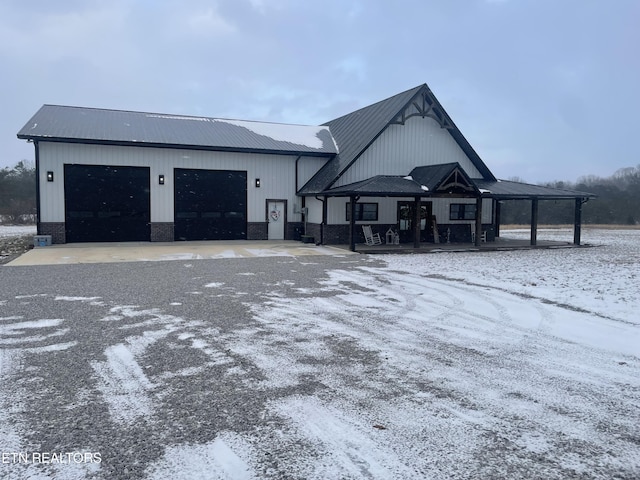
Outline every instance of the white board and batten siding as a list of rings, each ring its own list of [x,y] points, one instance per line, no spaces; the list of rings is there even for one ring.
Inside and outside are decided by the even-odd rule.
[[[334,186],[340,186],[364,180],[375,175],[407,175],[416,167],[451,163],[458,162],[470,178],[482,178],[481,174],[450,134],[448,130],[442,127],[432,118],[412,117],[406,121],[404,125],[393,124],[389,126],[340,178]]]
[[[223,152],[126,146],[113,146],[39,142],[41,218],[42,222],[65,222],[64,187],[64,164],[74,164],[149,167],[150,176],[151,222],[174,222],[174,168],[247,171],[247,205],[249,222],[266,222],[265,203],[269,198],[288,199],[287,217],[289,221],[301,221],[301,214],[294,214],[294,205],[301,203],[296,194],[295,162],[297,157],[292,155],[272,155],[251,153]],[[298,186],[303,185],[327,160],[311,157],[301,157],[298,163]],[[47,171],[54,171],[54,182],[46,182]],[[158,185],[158,175],[165,175],[165,185]],[[255,187],[255,178],[260,178],[260,188]]]
[[[313,223],[319,224],[322,223],[322,210],[323,206],[322,202],[314,197],[306,197],[305,201],[305,205],[307,209],[307,221]]]

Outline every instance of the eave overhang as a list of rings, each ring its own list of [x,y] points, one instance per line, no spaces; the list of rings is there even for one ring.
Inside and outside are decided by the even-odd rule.
[[[322,157],[330,159],[336,155],[334,153],[322,152],[286,150],[233,147],[180,144],[110,140],[103,140],[85,139],[58,137],[22,135],[17,135],[18,139],[34,142],[44,142],[61,143],[95,145],[138,147],[189,150],[227,152],[246,153],[272,155],[282,155],[312,157]]]
[[[451,191],[440,187],[448,185],[447,180],[451,178],[453,174],[460,171],[455,164],[451,164],[454,168],[447,165],[428,167],[417,167],[412,173],[433,171],[439,168],[440,177],[426,175],[423,179],[415,178],[411,175],[403,176],[378,175],[365,180],[325,190],[318,193],[298,193],[303,196],[347,197],[351,196],[364,197],[421,197],[454,198],[466,197],[471,198],[486,198],[498,200],[555,200],[578,199],[587,200],[598,196],[588,192],[575,191],[509,181],[474,179],[465,177],[465,182],[469,182],[471,188]],[[429,185],[424,185],[425,180]]]

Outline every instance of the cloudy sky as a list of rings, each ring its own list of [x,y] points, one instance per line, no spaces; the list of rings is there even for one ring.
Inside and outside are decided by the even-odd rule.
[[[33,146],[16,138],[16,134],[43,103],[317,125],[426,82],[477,152],[498,178],[518,178],[534,183],[555,180],[575,180],[584,175],[610,176],[619,168],[640,165],[640,154],[630,141],[640,135],[640,0],[109,0],[0,0],[0,167],[11,166],[23,159],[34,159]]]

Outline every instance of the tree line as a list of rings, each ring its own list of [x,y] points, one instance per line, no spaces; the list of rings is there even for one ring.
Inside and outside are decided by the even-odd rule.
[[[617,170],[612,176],[604,178],[593,176],[581,177],[576,183],[561,181],[548,182],[540,185],[551,187],[588,192],[599,196],[583,205],[582,218],[584,224],[618,224],[635,225],[640,224],[640,165]],[[35,222],[36,206],[36,189],[35,166],[30,162],[24,160],[11,167],[0,168],[0,223],[31,223]],[[541,200],[539,204],[538,219],[540,224],[571,224],[574,219],[574,200]],[[531,202],[510,200],[501,204],[501,224],[530,224]],[[518,177],[510,180],[523,182]]]
[[[591,199],[583,205],[582,214],[582,224],[602,224],[635,225],[640,224],[640,165],[617,170],[612,176],[604,178],[591,175],[579,178],[576,183],[560,181],[541,183],[542,186],[580,191],[595,194],[597,198]],[[573,224],[575,204],[572,200],[539,200],[538,221],[541,224]],[[502,202],[500,219],[502,224],[529,224],[531,216],[531,205],[529,201],[518,201],[512,200]],[[514,181],[523,181],[518,179]]]
[[[11,168],[7,167],[0,169],[0,223],[14,224],[27,223],[34,223],[36,214],[36,189],[35,168],[32,163],[23,160]]]

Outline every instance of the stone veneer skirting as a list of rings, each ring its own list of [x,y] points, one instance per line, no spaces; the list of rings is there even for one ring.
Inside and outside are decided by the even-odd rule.
[[[267,222],[247,222],[247,240],[266,240],[268,237],[268,226]]]
[[[62,244],[66,243],[66,231],[64,222],[41,222],[38,227],[39,235],[51,235],[52,239],[52,244]]]
[[[301,236],[304,232],[304,226],[303,222],[287,222],[287,226],[285,234],[285,239],[290,240],[294,240],[298,241],[301,240]]]
[[[314,242],[316,243],[320,243],[321,241],[321,226],[320,224],[312,223],[307,223],[306,234],[311,236],[314,237]]]
[[[334,244],[349,244],[350,241],[349,234],[350,225],[323,225],[312,223],[307,223],[307,233],[314,236],[316,242],[320,242],[322,237],[322,242],[329,245]],[[396,225],[378,224],[371,224],[374,233],[379,233],[382,240],[385,241],[385,233],[389,228],[396,229]],[[356,223],[356,244],[360,244],[365,243],[362,227],[363,223]]]
[[[321,241],[325,244],[349,244],[349,225],[322,225],[314,223],[307,223],[307,235],[313,235],[316,243]],[[474,226],[459,224],[444,224],[438,225],[438,229],[441,243],[446,243],[447,230],[450,235],[450,239],[452,243],[466,243],[471,242],[471,228]],[[373,233],[379,233],[384,244],[386,241],[386,232],[390,227],[393,231],[397,230],[397,224],[371,224]],[[356,244],[361,244],[365,243],[364,235],[361,227],[367,223],[356,223]],[[482,229],[487,232],[487,241],[495,241],[495,230],[491,224],[483,224]],[[432,231],[423,232],[422,242],[429,243],[433,242],[434,240]]]
[[[314,237],[314,242],[318,243],[322,240],[324,244],[349,244],[349,225],[322,225],[315,223],[307,223],[306,234]],[[151,226],[150,241],[155,242],[174,242],[174,224],[170,222],[152,222]],[[51,235],[53,244],[66,244],[65,222],[40,222],[39,227],[40,235]],[[452,232],[451,241],[455,243],[460,242],[470,242],[470,228],[462,225],[439,225],[440,241],[445,243],[447,228]],[[248,222],[247,227],[247,240],[268,240],[268,222]],[[304,224],[300,222],[288,222],[285,234],[286,240],[301,240],[300,236],[304,230]],[[385,243],[385,233],[390,228],[394,231],[398,226],[383,224],[372,224],[373,231],[380,234],[381,238]],[[483,230],[487,231],[487,241],[495,241],[495,232],[492,224],[483,224]],[[362,224],[358,223],[356,227],[356,244],[364,244],[364,236],[362,230]],[[459,234],[458,229],[464,232],[463,236]],[[427,241],[433,241],[433,237]]]
[[[174,222],[153,222],[149,225],[151,226],[150,239],[153,242],[172,242],[175,240],[174,235]]]
[[[268,222],[247,222],[247,240],[268,240]],[[286,226],[285,235],[285,240],[300,240],[300,236],[304,227],[301,222],[287,222]]]

